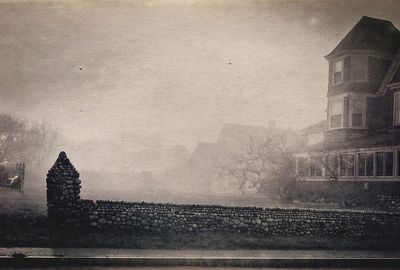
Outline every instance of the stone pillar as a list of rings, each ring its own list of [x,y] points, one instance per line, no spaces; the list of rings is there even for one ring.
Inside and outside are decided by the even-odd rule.
[[[80,185],[79,174],[69,160],[65,152],[60,152],[60,153],[56,161],[52,167],[48,172],[46,181],[47,185],[47,195],[48,217],[50,222],[56,223],[62,225],[79,225],[80,201]]]

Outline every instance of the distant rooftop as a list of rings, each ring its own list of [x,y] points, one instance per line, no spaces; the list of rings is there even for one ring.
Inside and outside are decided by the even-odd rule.
[[[301,130],[301,133],[307,134],[321,132],[327,129],[327,121],[328,120],[324,119],[305,128]]]
[[[395,54],[400,45],[400,31],[389,21],[363,16],[361,19],[336,47],[333,51],[326,56],[327,59],[353,50],[366,50],[390,54]]]

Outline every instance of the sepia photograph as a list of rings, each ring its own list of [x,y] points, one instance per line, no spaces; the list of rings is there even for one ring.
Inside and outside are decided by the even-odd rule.
[[[400,269],[400,0],[0,0],[0,269],[170,270],[293,269]]]

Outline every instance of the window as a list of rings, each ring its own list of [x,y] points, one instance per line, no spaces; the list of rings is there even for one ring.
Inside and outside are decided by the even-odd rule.
[[[340,154],[340,175],[343,176],[354,176],[354,154]]]
[[[376,152],[376,157],[377,161],[376,166],[377,164],[376,171],[376,176],[383,176],[384,174],[384,153],[382,152],[378,152],[377,154]]]
[[[319,160],[320,157],[312,157],[310,163],[310,176],[322,176],[322,168],[321,164]]]
[[[351,102],[351,113],[350,111],[351,117],[351,126],[354,127],[363,127],[364,125],[364,103],[365,105],[364,100],[358,99],[352,99]]]
[[[394,125],[400,125],[400,91],[394,93],[394,109],[393,113],[394,119]]]
[[[374,160],[374,154],[372,153],[359,153],[358,156],[358,175],[361,176],[373,176]]]
[[[326,159],[326,176],[331,179],[336,179],[339,173],[340,159],[338,154],[334,153],[330,153],[325,157]]]
[[[333,71],[333,82],[334,84],[338,84],[343,82],[343,60],[339,60],[339,61],[334,62]]]
[[[393,152],[377,152],[376,155],[376,176],[393,176]]]
[[[305,158],[297,158],[297,174],[300,176],[307,176],[308,174],[308,160]]]
[[[342,126],[342,122],[343,106],[343,100],[336,100],[338,101],[334,101],[330,102],[329,114],[330,128],[337,128]]]

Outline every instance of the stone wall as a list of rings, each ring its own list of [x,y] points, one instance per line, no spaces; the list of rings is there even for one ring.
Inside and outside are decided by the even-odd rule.
[[[82,225],[99,229],[114,229],[150,233],[179,232],[177,233],[210,232],[246,233],[261,235],[274,235],[297,236],[305,235],[320,236],[361,236],[398,235],[400,227],[400,215],[396,213],[368,212],[362,211],[322,210],[243,207],[230,207],[214,205],[185,205],[103,201],[81,200]]]
[[[400,210],[400,196],[398,195],[377,195],[378,205],[382,208],[396,210]]]
[[[64,153],[62,152],[47,176],[48,198],[48,216],[51,221],[63,225],[67,224],[93,230],[113,230],[153,234],[170,232],[177,233],[187,233],[208,232],[215,233],[222,232],[235,234],[242,233],[264,236],[272,235],[295,236],[309,235],[314,236],[339,236],[343,237],[364,236],[376,237],[381,236],[398,236],[400,232],[400,214],[395,213],[337,210],[290,209],[278,208],[238,207],[230,207],[218,205],[191,205],[158,203],[103,201],[81,200],[79,196],[80,182],[78,174]]]
[[[53,166],[48,172],[46,181],[47,187],[47,196],[48,216],[51,221],[64,225],[69,224],[79,225],[80,203],[80,185],[79,174],[69,160],[65,152],[61,152]]]

